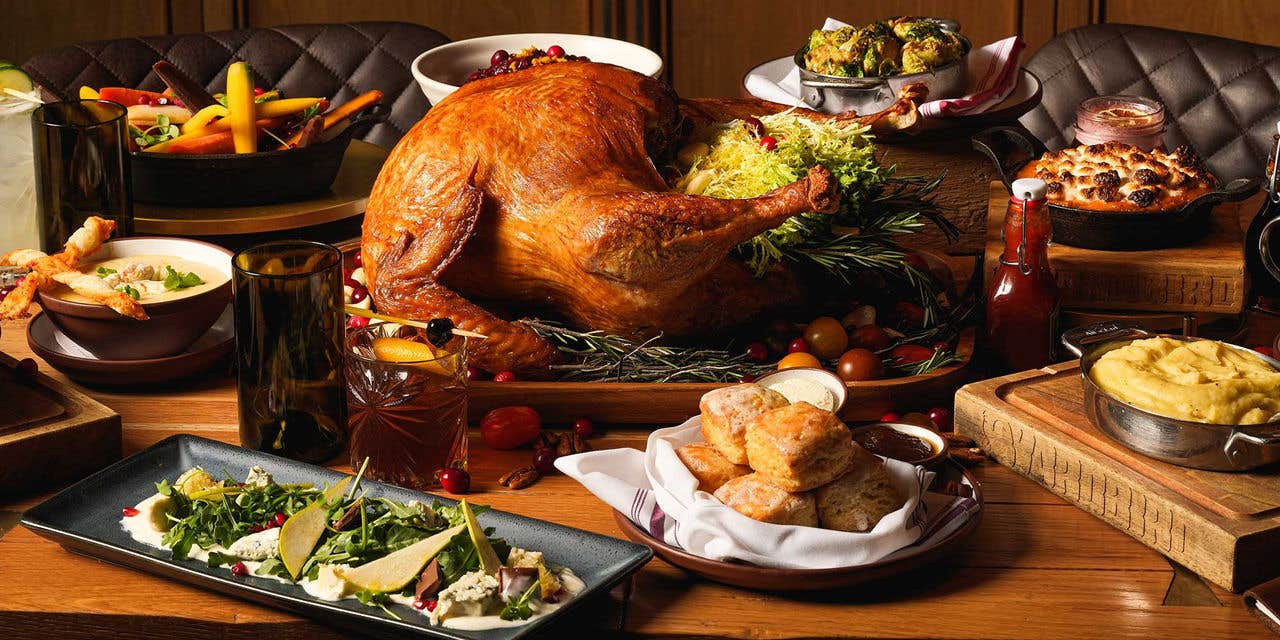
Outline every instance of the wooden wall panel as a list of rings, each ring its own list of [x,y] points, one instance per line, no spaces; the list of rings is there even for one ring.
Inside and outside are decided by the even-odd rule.
[[[20,63],[38,51],[75,42],[107,39],[131,36],[167,33],[169,20],[168,0],[0,0],[0,58]]]
[[[1016,32],[1018,28],[1018,3],[1001,0],[865,0],[858,2],[843,0],[793,0],[786,2],[771,0],[671,0],[671,57],[675,89],[682,95],[701,96],[734,96],[740,93],[742,74],[755,64],[792,53],[805,41],[809,33],[829,16],[851,23],[864,23],[890,16],[908,14],[948,17],[959,21],[964,32],[980,45]]]
[[[1101,11],[1101,19],[1108,23],[1137,24],[1204,33],[1269,45],[1280,45],[1280,3],[1276,0],[1262,0],[1205,2],[1201,0],[1104,0]]]
[[[590,33],[592,29],[592,0],[264,0],[246,0],[248,26],[268,26],[285,24],[382,20],[413,22],[432,27],[453,39],[512,32],[553,32]]]

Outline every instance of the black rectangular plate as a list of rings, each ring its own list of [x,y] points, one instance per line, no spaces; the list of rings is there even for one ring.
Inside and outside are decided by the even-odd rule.
[[[653,555],[648,547],[586,531],[495,510],[479,514],[482,525],[497,527],[497,534],[518,547],[543,551],[550,562],[570,567],[587,585],[585,590],[553,613],[520,626],[482,631],[461,631],[431,626],[428,619],[410,608],[392,604],[391,608],[404,620],[397,621],[375,608],[367,607],[352,598],[331,603],[310,597],[298,586],[266,578],[233,576],[226,568],[210,568],[203,562],[192,560],[173,561],[170,552],[135,542],[120,525],[121,510],[155,493],[155,483],[163,479],[173,480],[185,470],[199,465],[219,477],[224,471],[237,478],[245,476],[251,466],[260,465],[282,483],[312,482],[319,486],[339,481],[343,473],[190,435],[176,435],[94,474],[24,513],[21,522],[27,528],[72,550],[140,570],[198,585],[218,592],[288,610],[366,634],[379,635],[411,633],[423,637],[498,640],[510,640],[523,637],[574,610],[577,605],[603,593],[646,563]],[[362,481],[361,486],[369,496],[454,504],[453,500],[371,481]]]

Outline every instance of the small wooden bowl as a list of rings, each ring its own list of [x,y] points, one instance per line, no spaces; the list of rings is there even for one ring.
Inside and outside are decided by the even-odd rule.
[[[931,429],[908,423],[886,422],[880,422],[861,426],[851,429],[856,442],[858,434],[877,427],[886,427],[903,434],[915,437],[928,443],[933,450],[933,454],[922,459],[901,461],[931,469],[937,469],[949,456],[949,443],[941,434]]]

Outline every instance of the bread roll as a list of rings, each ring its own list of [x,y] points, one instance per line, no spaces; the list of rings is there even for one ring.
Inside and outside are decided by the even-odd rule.
[[[743,465],[735,465],[718,452],[714,446],[704,443],[694,443],[676,449],[676,454],[699,483],[698,489],[709,493],[713,493],[731,479],[751,473],[751,469]]]
[[[803,401],[762,413],[748,425],[746,435],[746,450],[750,467],[784,490],[794,492],[807,491],[828,483],[843,475],[848,471],[853,460],[856,445],[847,426],[831,412],[822,410]]]
[[[748,517],[763,522],[786,525],[819,526],[814,496],[809,493],[796,493],[788,492],[776,486],[757,472],[731,479],[714,492],[714,496],[731,508]]]
[[[726,459],[735,464],[747,464],[748,459],[745,447],[745,435],[747,424],[761,414],[769,410],[787,405],[787,399],[777,392],[755,384],[739,384],[733,386],[720,388],[704,394],[700,401],[701,421],[701,432],[705,441],[715,447]]]
[[[832,482],[819,488],[814,491],[820,523],[824,528],[854,532],[864,532],[872,530],[883,516],[902,507],[905,499],[894,485],[882,460],[858,446],[854,463],[848,473]]]

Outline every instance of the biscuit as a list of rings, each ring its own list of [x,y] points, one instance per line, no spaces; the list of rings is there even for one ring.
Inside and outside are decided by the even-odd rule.
[[[849,430],[832,412],[819,409],[805,402],[799,402],[760,414],[747,426],[746,447],[749,464],[753,469],[784,490],[795,492],[806,491],[828,483],[845,474],[853,461],[856,447]]]
[[[718,452],[714,446],[704,443],[694,443],[676,449],[676,453],[679,458],[698,481],[698,489],[706,492],[713,493],[731,479],[751,473],[751,469],[743,465],[735,465]]]
[[[882,460],[858,446],[855,463],[850,471],[840,478],[814,491],[819,519],[823,528],[854,532],[865,532],[873,529],[883,516],[902,507],[905,499],[894,485]]]
[[[731,508],[752,519],[767,523],[816,527],[818,520],[814,496],[810,493],[796,493],[788,492],[771,483],[758,472],[731,479],[714,492],[714,496]]]
[[[788,405],[786,398],[777,392],[755,384],[739,384],[714,390],[703,395],[700,401],[701,421],[701,432],[705,441],[715,447],[726,459],[735,464],[747,464],[748,459],[745,447],[745,435],[747,424],[764,411]]]

